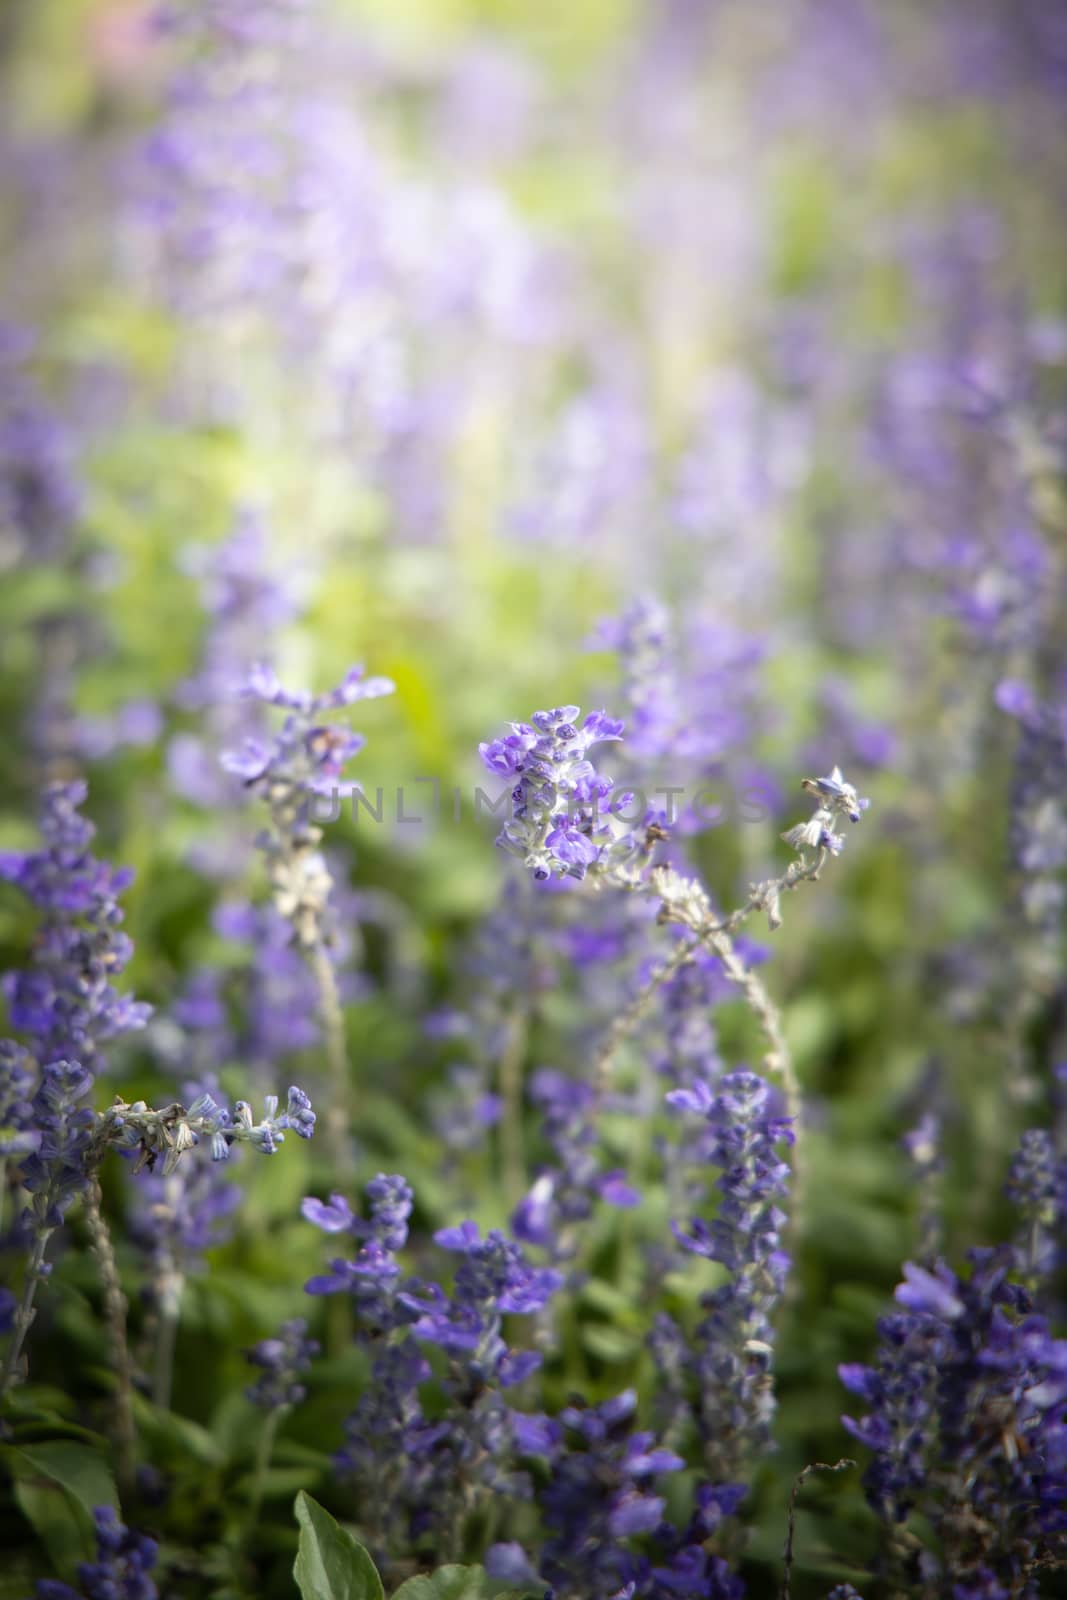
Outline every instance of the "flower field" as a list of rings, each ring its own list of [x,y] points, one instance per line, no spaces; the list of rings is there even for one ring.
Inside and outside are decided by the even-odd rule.
[[[7,0],[0,23],[0,1600],[1035,1600],[1067,1594],[1067,145],[1067,9],[1045,0]]]

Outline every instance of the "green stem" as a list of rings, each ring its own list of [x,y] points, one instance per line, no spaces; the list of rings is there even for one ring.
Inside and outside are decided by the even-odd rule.
[[[256,1454],[247,1530],[250,1538],[256,1528],[265,1491],[266,1476],[270,1468],[277,1431],[281,1421],[290,1408],[287,1404],[273,1409],[268,1413],[261,1432]]]
[[[176,1301],[172,1304],[164,1301],[159,1312],[154,1357],[152,1395],[154,1403],[162,1409],[169,1409],[172,1395],[174,1363],[180,1316],[180,1302],[184,1281],[179,1276]]]
[[[516,1009],[509,1018],[506,1039],[500,1060],[499,1075],[502,1104],[501,1130],[501,1155],[504,1194],[510,1211],[522,1200],[526,1186],[526,1169],[523,1130],[523,1070],[527,1033],[526,1017],[523,1011]]]
[[[327,1153],[336,1177],[340,1180],[351,1175],[352,1160],[348,1142],[350,1123],[350,1082],[344,1017],[334,968],[322,940],[318,938],[309,948],[309,960],[316,981],[330,1083],[330,1102],[326,1110],[325,1127]]]
[[[34,1301],[38,1283],[44,1275],[43,1269],[46,1249],[54,1229],[49,1227],[38,1232],[28,1265],[22,1298],[14,1314],[11,1337],[0,1381],[0,1400],[6,1397],[14,1381],[19,1368],[21,1356],[26,1337],[35,1317]]]
[[[136,1440],[132,1402],[133,1387],[132,1367],[127,1338],[127,1319],[128,1305],[122,1286],[109,1229],[102,1211],[102,1193],[98,1178],[93,1176],[86,1196],[85,1213],[91,1248],[99,1268],[104,1294],[104,1305],[111,1359],[116,1381],[114,1428],[119,1484],[132,1483]]]

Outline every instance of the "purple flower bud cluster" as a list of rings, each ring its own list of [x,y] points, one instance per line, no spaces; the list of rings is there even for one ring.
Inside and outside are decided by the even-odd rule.
[[[34,1126],[33,1098],[37,1077],[36,1062],[27,1050],[10,1040],[0,1040],[0,1159],[30,1155],[39,1148],[41,1134]]]
[[[478,746],[484,763],[490,773],[515,780],[511,801],[511,815],[496,843],[521,859],[537,881],[564,876],[580,879],[597,863],[607,864],[620,848],[619,836],[608,811],[602,811],[601,802],[613,791],[613,780],[597,771],[587,754],[593,744],[621,739],[623,724],[602,711],[589,713],[579,727],[579,707],[568,706],[534,713],[530,723],[511,723],[511,733]]]
[[[629,1546],[630,1539],[657,1533],[664,1521],[665,1500],[656,1490],[658,1477],[681,1470],[686,1464],[676,1452],[657,1446],[652,1432],[633,1431],[638,1397],[630,1389],[596,1406],[570,1405],[562,1410],[552,1430],[551,1474],[539,1497],[547,1535],[539,1568],[562,1600],[610,1600],[616,1596],[650,1592],[641,1582],[649,1566]]]
[[[672,1231],[681,1249],[719,1263],[728,1273],[727,1282],[703,1296],[705,1315],[689,1342],[666,1316],[659,1318],[652,1346],[669,1398],[687,1392],[695,1395],[691,1409],[703,1442],[709,1473],[721,1482],[736,1479],[750,1459],[767,1448],[775,1405],[772,1378],[774,1331],[772,1319],[791,1263],[780,1242],[790,1171],[777,1149],[794,1141],[790,1122],[776,1112],[774,1091],[755,1073],[739,1071],[724,1075],[715,1090],[700,1080],[691,1088],[670,1091],[666,1099],[675,1109],[705,1118],[703,1160],[722,1171],[716,1185],[720,1195],[719,1209],[711,1222],[695,1216],[684,1225],[672,1221]]]
[[[695,790],[706,775],[720,774],[723,758],[742,749],[756,731],[756,673],[767,647],[721,620],[688,628],[679,627],[661,601],[653,595],[640,594],[620,616],[602,622],[590,643],[617,651],[629,710],[627,721],[627,753],[642,769],[633,780],[646,786],[654,774],[675,787],[690,781]],[[681,833],[697,831],[706,825],[683,804],[676,820]]]
[[[322,941],[332,882],[328,867],[319,847],[323,830],[315,825],[313,812],[316,801],[338,796],[344,786],[340,775],[347,760],[363,747],[364,740],[345,725],[330,721],[324,714],[393,692],[393,683],[385,677],[365,677],[361,667],[352,668],[338,687],[319,696],[285,690],[270,667],[259,666],[250,673],[243,692],[253,700],[286,710],[285,721],[273,740],[247,738],[240,749],[223,753],[223,766],[263,797],[269,809],[270,825],[256,840],[267,856],[275,907],[290,925],[299,944],[307,949]]]
[[[97,1552],[97,1561],[80,1563],[78,1569],[79,1589],[57,1580],[39,1580],[36,1586],[36,1600],[157,1600],[158,1590],[150,1574],[157,1562],[158,1546],[154,1539],[127,1528],[111,1507],[99,1507],[94,1512]]]
[[[169,1172],[144,1171],[131,1176],[129,1232],[135,1243],[148,1254],[151,1265],[151,1293],[156,1311],[177,1315],[185,1277],[202,1269],[204,1252],[224,1242],[230,1235],[230,1221],[241,1200],[241,1189],[230,1180],[222,1163],[187,1159],[174,1164]],[[215,1084],[188,1084],[184,1095],[193,1105],[205,1093],[218,1094]]]
[[[360,1486],[367,1536],[383,1550],[450,1529],[478,1488],[521,1494],[525,1479],[508,1469],[521,1419],[504,1404],[500,1394],[524,1381],[542,1362],[538,1352],[513,1350],[502,1335],[503,1316],[539,1312],[562,1283],[558,1273],[526,1263],[519,1246],[495,1230],[483,1238],[472,1221],[436,1233],[435,1242],[461,1257],[450,1294],[435,1282],[405,1276],[396,1254],[406,1246],[413,1198],[409,1185],[399,1176],[380,1175],[367,1186],[369,1218],[357,1218],[342,1195],[333,1195],[328,1204],[309,1197],[302,1206],[304,1217],[329,1234],[349,1233],[362,1242],[353,1259],[334,1258],[328,1273],[311,1278],[305,1287],[310,1295],[350,1294],[356,1319],[355,1337],[373,1356],[370,1382],[346,1425],[346,1444],[336,1459],[340,1471]],[[428,1414],[420,1393],[435,1375],[424,1346],[444,1352],[448,1370],[439,1379],[440,1397]]]
[[[431,1367],[410,1330],[420,1315],[420,1306],[412,1300],[396,1253],[406,1245],[413,1198],[411,1188],[401,1176],[380,1174],[366,1186],[369,1218],[356,1217],[344,1197],[335,1193],[326,1203],[310,1197],[303,1202],[302,1215],[329,1235],[351,1233],[361,1244],[353,1259],[334,1258],[327,1273],[312,1277],[305,1286],[309,1295],[351,1294],[355,1319],[355,1339],[373,1357],[368,1384],[345,1425],[345,1443],[335,1458],[339,1473],[359,1488],[362,1527],[379,1556],[408,1545],[432,1477],[434,1452],[447,1431],[446,1423],[431,1423],[423,1409],[420,1390],[432,1377]]]
[[[807,848],[839,854],[845,846],[845,836],[834,832],[834,820],[842,816],[856,824],[871,804],[869,798],[859,796],[854,786],[845,781],[839,767],[835,766],[829,776],[815,779],[804,779],[802,786],[817,798],[818,805],[811,818],[783,833],[782,837],[794,850],[801,851]]]
[[[104,1066],[98,1044],[145,1025],[152,1008],[120,994],[112,982],[128,963],[133,947],[121,927],[123,916],[118,897],[134,877],[129,869],[115,869],[94,857],[90,848],[95,829],[79,812],[88,792],[84,782],[50,784],[43,793],[40,826],[45,845],[37,851],[0,854],[0,876],[16,885],[42,914],[31,968],[8,975],[2,981],[13,1027],[32,1039],[34,1053],[42,1063],[61,1056],[76,1057],[88,1074],[96,1075]]]
[[[1011,1166],[1006,1192],[1018,1211],[1021,1225],[1015,1248],[1017,1271],[1034,1294],[1040,1293],[1064,1258],[1064,1225],[1067,1220],[1067,1161],[1057,1150],[1053,1134],[1047,1129],[1029,1129],[1022,1134],[1019,1147]]]
[[[959,1593],[1022,1593],[1040,1567],[1067,1559],[1067,1341],[1052,1338],[1046,1319],[1032,1312],[1029,1294],[1011,1279],[1012,1251],[974,1250],[968,1277],[960,1277],[939,1261],[931,1271],[908,1263],[895,1296],[902,1310],[881,1320],[879,1352],[874,1367],[847,1365],[839,1369],[843,1383],[869,1406],[861,1420],[844,1419],[849,1430],[875,1453],[864,1477],[871,1505],[892,1527],[916,1510],[935,1532],[940,1550],[923,1554],[924,1570],[955,1581]]]
[[[245,737],[262,733],[263,709],[237,697],[252,667],[262,659],[264,640],[273,637],[296,611],[295,586],[290,578],[284,584],[268,565],[268,530],[262,514],[243,507],[230,534],[216,550],[193,552],[185,565],[200,582],[208,622],[196,672],[177,687],[178,707],[197,716],[197,730],[178,732],[168,745],[167,758],[171,779],[178,792],[199,806],[220,810],[232,799],[232,786],[219,770],[216,750],[232,748]],[[217,853],[209,843],[196,851],[196,862],[204,869],[232,870],[233,840]]]
[[[49,1062],[41,1071],[33,1104],[34,1128],[39,1137],[38,1145],[22,1164],[22,1185],[33,1198],[24,1220],[41,1243],[53,1229],[59,1227],[72,1202],[88,1187],[92,1170],[92,1153],[95,1119],[92,1110],[82,1103],[92,1086],[92,1078],[78,1062],[61,1059]]]
[[[293,1319],[282,1324],[276,1336],[260,1341],[247,1352],[247,1360],[261,1371],[261,1375],[246,1392],[248,1399],[256,1406],[268,1412],[297,1405],[305,1398],[306,1390],[302,1380],[320,1349],[318,1342],[307,1337],[307,1322],[303,1319]]]
[[[1060,704],[1041,705],[1026,684],[1004,679],[995,692],[999,708],[1016,718],[1019,730],[1013,777],[1011,845],[1015,865],[1020,875],[1023,916],[1027,925],[1050,941],[1053,959],[1067,895],[1063,874],[1067,864],[1067,808],[1063,799],[1067,786],[1067,713]]]
[[[295,265],[282,242],[298,223],[287,175],[285,143],[278,132],[292,119],[292,80],[277,69],[295,42],[304,6],[300,0],[272,0],[253,8],[237,0],[194,0],[194,4],[161,7],[159,31],[179,48],[161,124],[150,132],[131,167],[134,198],[130,221],[141,224],[145,236],[139,242],[157,257],[152,263],[169,298],[188,312],[220,314],[254,306],[266,312],[277,311]]]
[[[226,1161],[234,1144],[250,1144],[259,1154],[274,1155],[289,1129],[302,1139],[312,1138],[317,1120],[308,1096],[298,1086],[289,1086],[285,1111],[279,1113],[279,1096],[265,1095],[263,1118],[256,1120],[250,1103],[239,1099],[231,1109],[208,1092],[199,1093],[188,1109],[176,1102],[158,1112],[142,1101],[127,1103],[119,1097],[96,1120],[96,1139],[101,1147],[108,1145],[129,1152],[138,1152],[138,1163],[152,1168],[161,1160],[164,1177],[174,1170],[184,1153],[204,1141],[209,1144],[213,1162]]]

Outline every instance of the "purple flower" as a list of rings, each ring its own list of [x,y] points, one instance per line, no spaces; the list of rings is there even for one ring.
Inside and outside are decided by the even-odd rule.
[[[512,723],[510,735],[478,746],[488,771],[514,779],[510,817],[497,839],[497,845],[522,859],[537,881],[566,876],[580,879],[603,859],[605,866],[624,846],[625,832],[599,804],[612,791],[612,780],[598,773],[586,754],[593,744],[621,739],[623,724],[602,711],[589,713],[579,726],[579,708],[570,705],[533,713],[530,724]]]
[[[724,1480],[734,1478],[750,1456],[768,1447],[774,1406],[771,1372],[774,1338],[772,1316],[783,1288],[790,1260],[780,1245],[784,1214],[779,1203],[786,1194],[790,1174],[776,1147],[793,1139],[789,1120],[777,1115],[772,1089],[754,1073],[739,1071],[723,1075],[715,1090],[699,1081],[690,1089],[671,1091],[666,1098],[677,1110],[702,1116],[706,1125],[697,1149],[702,1159],[720,1170],[718,1211],[712,1219],[693,1217],[684,1226],[672,1221],[673,1234],[682,1249],[720,1262],[730,1274],[727,1283],[703,1297],[706,1314],[688,1345],[674,1324],[660,1324],[651,1346],[674,1410],[687,1394],[712,1472]]]
[[[85,783],[51,784],[43,792],[40,825],[45,844],[40,850],[0,858],[0,875],[17,885],[43,916],[34,948],[34,967],[7,976],[3,982],[13,1027],[32,1038],[34,1054],[43,1062],[63,1055],[75,1057],[94,1076],[104,1066],[99,1044],[122,1033],[143,1027],[152,1008],[119,995],[112,982],[129,961],[133,946],[121,929],[123,916],[118,897],[133,879],[129,869],[114,869],[90,854],[94,828],[79,812],[87,792]]]
[[[955,1277],[945,1265],[939,1264],[932,1273],[912,1263],[906,1263],[903,1268],[905,1280],[895,1291],[895,1299],[911,1311],[928,1313],[949,1320],[962,1315],[963,1305],[956,1292],[957,1285]]]
[[[285,690],[270,667],[258,664],[250,671],[243,690],[246,696],[288,712],[274,739],[252,738],[222,756],[223,765],[261,794],[269,810],[269,827],[256,839],[267,858],[275,908],[292,929],[298,944],[306,950],[325,942],[332,878],[319,846],[323,832],[316,822],[322,798],[340,798],[340,775],[347,760],[361,748],[364,741],[344,725],[321,720],[321,714],[393,692],[393,684],[386,678],[363,678],[362,668],[352,668],[338,687],[318,696]]]
[[[522,1546],[515,1542],[493,1544],[486,1553],[485,1562],[486,1571],[491,1578],[498,1582],[516,1586],[539,1582],[538,1575]]]
[[[551,1476],[539,1496],[547,1534],[540,1567],[547,1579],[565,1593],[579,1593],[591,1600],[608,1600],[634,1582],[641,1569],[626,1540],[657,1531],[663,1521],[664,1501],[652,1488],[654,1478],[683,1469],[684,1461],[675,1453],[657,1446],[651,1432],[631,1432],[637,1403],[634,1391],[626,1391],[596,1407],[567,1406],[559,1420],[576,1436],[573,1445],[554,1440]]]
[[[307,1337],[307,1323],[301,1318],[282,1323],[277,1336],[261,1341],[246,1353],[249,1362],[261,1370],[261,1375],[246,1392],[252,1403],[264,1410],[278,1410],[299,1404],[305,1398],[306,1390],[300,1379],[308,1370],[320,1347],[317,1342]]]
[[[28,1051],[9,1040],[0,1040],[0,1159],[30,1155],[40,1147],[41,1131],[34,1127],[33,1095],[37,1076],[36,1063]]]
[[[876,1365],[841,1369],[842,1380],[867,1403],[868,1416],[845,1424],[874,1454],[863,1481],[871,1504],[890,1523],[901,1521],[914,1506],[935,1532],[944,1554],[945,1570],[967,1594],[995,1593],[982,1585],[1000,1583],[1009,1594],[1027,1575],[1031,1564],[1062,1557],[1065,1528],[1061,1510],[1067,1493],[1067,1343],[1052,1338],[1044,1319],[1031,1313],[1028,1294],[1010,1280],[1011,1251],[972,1251],[969,1277],[958,1277],[940,1262],[931,1273],[909,1264],[897,1298],[908,1310],[882,1319]]]
[[[36,1587],[36,1600],[157,1600],[158,1590],[150,1575],[156,1563],[158,1548],[155,1540],[128,1529],[111,1507],[98,1507],[94,1512],[97,1552],[97,1561],[80,1563],[78,1567],[78,1590],[55,1580],[40,1580]]]

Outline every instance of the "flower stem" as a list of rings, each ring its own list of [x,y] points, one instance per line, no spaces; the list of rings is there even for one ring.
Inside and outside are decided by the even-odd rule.
[[[798,1134],[801,1110],[801,1094],[788,1044],[785,1038],[779,1011],[758,974],[742,962],[727,932],[708,931],[701,940],[720,960],[726,977],[741,990],[748,1005],[758,1021],[765,1039],[764,1063],[768,1071],[781,1081],[788,1115],[793,1121],[794,1133]]]
[[[501,1129],[501,1153],[503,1188],[509,1211],[518,1205],[525,1191],[526,1173],[523,1131],[523,1069],[527,1032],[525,1013],[517,1007],[509,1016],[506,1037],[499,1064],[499,1080],[502,1104]]]
[[[614,1019],[596,1055],[594,1067],[594,1080],[597,1091],[602,1094],[608,1086],[618,1050],[635,1032],[648,1013],[659,989],[692,960],[701,943],[698,937],[690,941],[679,943],[668,959],[657,968],[627,1007]]]
[[[122,1288],[110,1233],[102,1209],[102,1194],[98,1178],[94,1174],[86,1194],[85,1213],[91,1248],[99,1269],[104,1293],[104,1305],[111,1359],[116,1379],[114,1428],[119,1482],[128,1485],[133,1477],[135,1438],[132,1404],[132,1368],[127,1337],[127,1300]]]
[[[350,1081],[343,1011],[334,968],[323,941],[319,937],[309,948],[309,959],[318,990],[320,1014],[323,1027],[326,1057],[330,1080],[330,1101],[326,1111],[325,1124],[327,1154],[338,1179],[351,1175],[352,1162],[348,1139],[351,1122],[350,1109]]]
[[[248,1536],[252,1535],[256,1528],[265,1491],[266,1477],[271,1465],[276,1434],[281,1421],[290,1408],[285,1405],[273,1408],[265,1419],[258,1443],[255,1461],[248,1522]]]
[[[856,1461],[849,1458],[842,1458],[835,1463],[813,1462],[804,1467],[794,1480],[789,1499],[787,1533],[783,1555],[784,1563],[783,1580],[780,1592],[780,1600],[791,1600],[791,1584],[794,1561],[794,1546],[798,1495],[805,1481],[813,1472],[826,1472],[837,1473],[857,1466]]]
[[[178,1316],[169,1312],[163,1312],[158,1319],[153,1372],[152,1397],[154,1404],[163,1409],[169,1409],[172,1394],[174,1361],[178,1326]]]
[[[694,958],[702,945],[712,949],[721,959],[729,977],[741,987],[768,1040],[767,1068],[782,1078],[791,1117],[799,1118],[800,1096],[778,1013],[760,979],[743,966],[732,946],[730,935],[760,909],[770,913],[782,893],[795,890],[801,883],[817,881],[829,853],[823,848],[814,860],[795,862],[778,878],[753,887],[747,900],[722,920],[709,917],[685,923],[694,937],[680,944],[652,975],[624,1011],[615,1018],[603,1041],[595,1059],[595,1082],[599,1093],[607,1089],[618,1050],[633,1035],[648,1014],[657,992]],[[655,881],[643,877],[626,885],[633,891],[655,894]],[[729,960],[722,952],[730,950]],[[716,939],[726,941],[717,946]]]
[[[54,1228],[42,1228],[37,1234],[27,1269],[22,1298],[14,1314],[11,1337],[0,1381],[0,1400],[6,1397],[18,1372],[25,1339],[36,1315],[34,1301],[38,1284],[44,1275],[44,1261],[46,1249]]]

